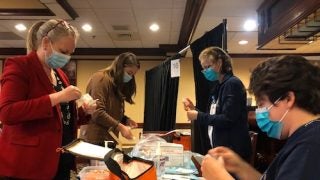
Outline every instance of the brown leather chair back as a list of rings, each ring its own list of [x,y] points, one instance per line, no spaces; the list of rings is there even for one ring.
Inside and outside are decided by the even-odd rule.
[[[253,167],[254,166],[256,155],[256,149],[257,143],[258,133],[253,131],[249,131],[249,133],[251,141],[252,154],[250,159],[250,163]]]

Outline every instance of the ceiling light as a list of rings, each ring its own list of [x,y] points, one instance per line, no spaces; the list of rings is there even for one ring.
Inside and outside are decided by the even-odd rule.
[[[153,24],[149,27],[150,30],[155,32],[159,30],[159,25],[155,23]]]
[[[90,32],[92,30],[92,26],[89,24],[84,24],[82,27],[83,30],[87,32]]]
[[[15,25],[15,28],[19,31],[25,31],[27,29],[25,25],[23,24],[19,24]]]
[[[248,41],[246,40],[242,40],[238,42],[238,44],[243,45],[248,44]]]
[[[257,25],[256,21],[252,20],[247,20],[244,24],[243,28],[247,31],[252,31],[256,29]]]

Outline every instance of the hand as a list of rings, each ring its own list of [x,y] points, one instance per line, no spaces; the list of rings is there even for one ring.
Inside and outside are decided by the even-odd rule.
[[[133,135],[131,131],[131,128],[120,123],[119,122],[118,129],[120,131],[121,135],[127,139],[133,139]]]
[[[239,179],[246,179],[251,180],[256,179],[260,179],[261,175],[258,171],[251,167],[248,163],[241,159],[241,157],[235,153],[235,152],[230,149],[226,147],[217,147],[211,150],[207,153],[214,157],[222,157],[224,161],[224,166],[227,171],[232,173],[236,175]]]
[[[62,102],[67,102],[78,99],[81,97],[81,91],[76,87],[72,85],[69,86],[62,90],[61,91],[49,94],[50,102],[51,100],[51,105],[54,106]]]
[[[201,167],[202,176],[206,179],[225,180],[230,180],[234,179],[226,170],[224,167],[224,161],[222,157],[215,158],[207,154],[203,159]]]
[[[67,87],[66,88],[59,92],[57,92],[59,95],[60,102],[67,102],[78,99],[81,97],[81,92],[78,87],[71,85]]]
[[[126,125],[132,128],[137,128],[138,126],[138,124],[133,120],[129,118],[128,117]]]
[[[191,110],[187,111],[187,116],[188,120],[196,120],[198,115],[198,111],[194,110]]]
[[[83,110],[88,114],[91,114],[92,115],[95,111],[97,107],[96,101],[98,100],[94,100],[94,102],[86,103],[85,101],[82,105]]]
[[[195,107],[192,101],[188,98],[184,98],[182,102],[183,102],[184,108],[186,111],[193,110],[195,109]]]
[[[224,164],[227,171],[233,173],[235,173],[240,172],[244,162],[239,155],[238,155],[233,151],[230,149],[226,147],[219,147],[209,150],[208,154],[212,156],[213,157],[222,157],[224,160]]]

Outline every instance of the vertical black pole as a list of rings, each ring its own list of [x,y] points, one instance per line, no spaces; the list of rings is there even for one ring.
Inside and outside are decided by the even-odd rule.
[[[223,19],[223,34],[222,39],[223,37],[222,42],[222,49],[226,51],[227,52],[228,52],[227,47],[227,19]]]

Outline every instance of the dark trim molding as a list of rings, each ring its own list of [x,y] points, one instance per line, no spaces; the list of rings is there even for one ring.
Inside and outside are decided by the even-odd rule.
[[[46,8],[40,9],[6,9],[0,8],[0,16],[56,16],[47,6]],[[56,0],[56,1],[66,12],[73,20],[80,16],[77,13],[67,1],[68,0]]]
[[[191,129],[191,123],[176,123],[175,125],[175,129]]]
[[[258,46],[261,48],[269,42],[278,36],[282,35],[285,31],[292,27],[299,22],[304,19],[313,12],[320,8],[320,0],[304,0],[302,4],[300,0],[265,0],[257,10],[258,16],[258,22],[259,26],[258,31]]]
[[[273,50],[296,50],[296,48],[270,48],[258,47],[257,50],[270,50],[268,51]]]
[[[55,14],[49,9],[0,9],[0,16],[55,16]]]
[[[183,48],[188,45],[189,45],[197,26],[202,13],[204,8],[207,1],[208,0],[187,0],[184,16],[181,27],[180,32],[179,40],[178,41],[178,45],[181,47],[179,48]]]
[[[108,55],[114,56],[127,51],[131,52],[139,56],[153,57],[154,56],[160,57],[161,58],[149,59],[163,61],[165,58],[162,57],[167,57],[166,52],[168,51],[163,50],[160,48],[76,48],[75,53],[72,55],[79,56],[83,56],[81,55],[93,57],[89,59],[104,60],[106,59],[104,58],[95,58],[95,56],[110,56]],[[274,53],[240,54],[232,54],[231,52],[230,56],[233,58],[259,58],[272,57],[280,55],[292,55],[292,53]],[[26,54],[26,49],[24,48],[0,48],[0,56],[11,56],[22,55]],[[295,55],[310,56],[320,56],[320,53],[300,53]],[[148,59],[147,57],[146,60]]]
[[[12,55],[21,55],[26,54],[26,48],[0,48],[0,55],[5,55],[3,56]]]
[[[256,53],[258,54],[230,54],[230,57],[235,58],[265,58],[277,56],[282,55],[299,55],[307,57],[308,56],[320,56],[320,53],[301,53],[297,54],[296,52],[296,54],[290,53],[274,53],[266,54],[268,53],[260,54]]]
[[[159,47],[161,49],[168,53],[177,53],[188,45],[189,45],[197,26],[202,13],[204,8],[207,1],[208,0],[187,0],[183,19],[180,30],[180,34],[179,39],[177,44],[160,44]]]
[[[166,56],[166,55],[165,51],[164,51],[159,48],[76,48],[74,54],[72,55],[81,55],[96,56],[113,55],[117,55],[119,54],[127,51],[132,52],[139,56]],[[21,55],[26,54],[26,48],[0,48],[0,55]]]
[[[181,49],[186,47],[190,42],[198,23],[207,0],[187,0],[184,16],[180,30],[180,34],[179,39],[177,44],[160,44],[158,48],[76,48],[74,55],[81,56],[92,56],[92,60],[96,58],[93,56],[112,56],[117,55],[125,51],[129,51],[134,53],[139,56],[145,56],[149,57],[151,56],[159,58],[157,59],[163,58],[162,60],[166,59],[162,57],[167,57],[173,53],[178,53]],[[14,10],[6,9],[2,11],[0,10],[0,16],[3,12],[7,16],[42,16],[55,16],[49,9],[29,10],[22,10],[18,9]],[[13,55],[21,55],[26,53],[25,48],[0,48],[0,56]],[[66,0],[56,0],[65,11],[74,19],[79,16]],[[100,57],[96,59],[101,59]]]
[[[67,1],[68,0],[56,0],[59,5],[68,13],[70,17],[74,20],[78,17],[80,16],[77,14],[77,13]]]
[[[182,47],[177,44],[160,44],[159,47],[160,50],[161,48],[164,52],[171,53],[178,53],[181,49]]]
[[[114,56],[118,55],[124,52],[131,52],[137,55],[140,59],[147,60],[152,60],[161,61],[165,60],[167,56],[166,51],[165,51],[160,48],[76,48],[74,54],[72,55],[76,57],[72,59],[79,59],[77,60],[86,59],[99,60],[112,59],[115,57]],[[26,48],[0,48],[0,55],[2,59],[11,56],[23,55],[26,54]]]
[[[91,56],[98,55],[117,55],[124,52],[131,52],[137,55],[138,56],[166,56],[166,52],[160,48],[76,48],[75,51],[76,52],[72,55],[93,55]]]
[[[175,129],[191,129],[191,123],[176,123],[175,125]],[[138,128],[143,128],[143,123],[136,123],[138,124]]]

